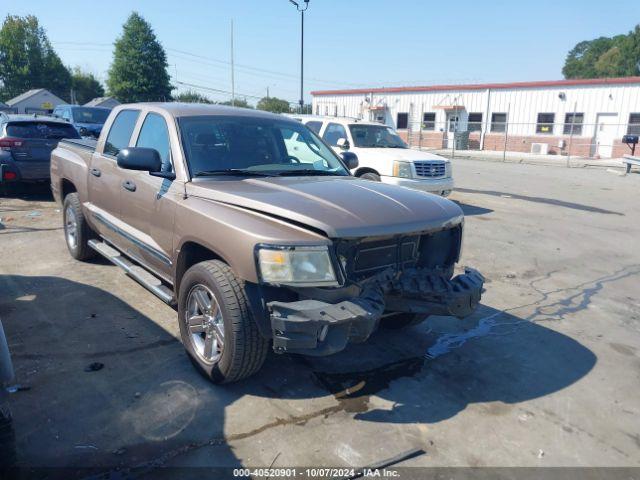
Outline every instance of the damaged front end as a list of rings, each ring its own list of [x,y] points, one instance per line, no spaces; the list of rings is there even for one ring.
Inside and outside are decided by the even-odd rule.
[[[297,289],[299,301],[267,301],[271,326],[274,350],[279,353],[297,353],[315,356],[329,355],[341,351],[349,343],[363,342],[377,329],[382,316],[387,313],[407,312],[427,315],[447,315],[462,318],[472,313],[480,301],[485,278],[477,271],[467,267],[464,273],[453,277],[453,268],[459,257],[462,238],[462,225],[423,234],[395,236],[388,238],[336,242],[336,253],[345,285],[338,289]]]

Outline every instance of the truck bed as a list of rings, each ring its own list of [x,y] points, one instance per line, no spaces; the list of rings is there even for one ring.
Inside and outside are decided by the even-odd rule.
[[[61,144],[65,143],[85,149],[92,150],[90,151],[95,151],[97,144],[97,139],[81,138],[83,139],[64,139],[59,142]]]

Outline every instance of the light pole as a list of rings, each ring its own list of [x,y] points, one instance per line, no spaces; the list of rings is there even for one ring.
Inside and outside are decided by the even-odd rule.
[[[300,78],[300,113],[303,113],[304,101],[303,77],[304,65],[304,13],[307,9],[309,5],[309,0],[304,0],[304,5],[302,6],[294,0],[289,0],[296,8],[301,14],[301,55]]]

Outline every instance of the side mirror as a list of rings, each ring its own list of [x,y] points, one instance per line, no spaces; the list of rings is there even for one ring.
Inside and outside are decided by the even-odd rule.
[[[352,170],[358,167],[359,163],[357,155],[355,153],[344,151],[346,152],[341,152],[340,155],[343,161],[347,166],[348,170]]]
[[[344,138],[341,138],[337,140],[336,144],[340,149],[344,150],[348,150],[350,147],[349,141],[348,140]]]
[[[120,168],[132,170],[146,171],[152,173],[161,171],[162,163],[160,156],[157,150],[149,148],[137,147],[121,149],[116,158],[117,160],[117,164]]]

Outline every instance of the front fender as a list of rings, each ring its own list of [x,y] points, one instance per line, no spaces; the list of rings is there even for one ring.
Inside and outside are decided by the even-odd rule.
[[[327,245],[331,243],[329,239],[319,234],[262,213],[200,197],[189,196],[181,203],[176,215],[174,230],[175,234],[174,245],[178,246],[175,253],[176,259],[182,246],[189,242],[194,242],[208,249],[228,264],[237,276],[246,281],[257,283],[258,279],[255,258],[255,246],[262,243],[280,245]]]

